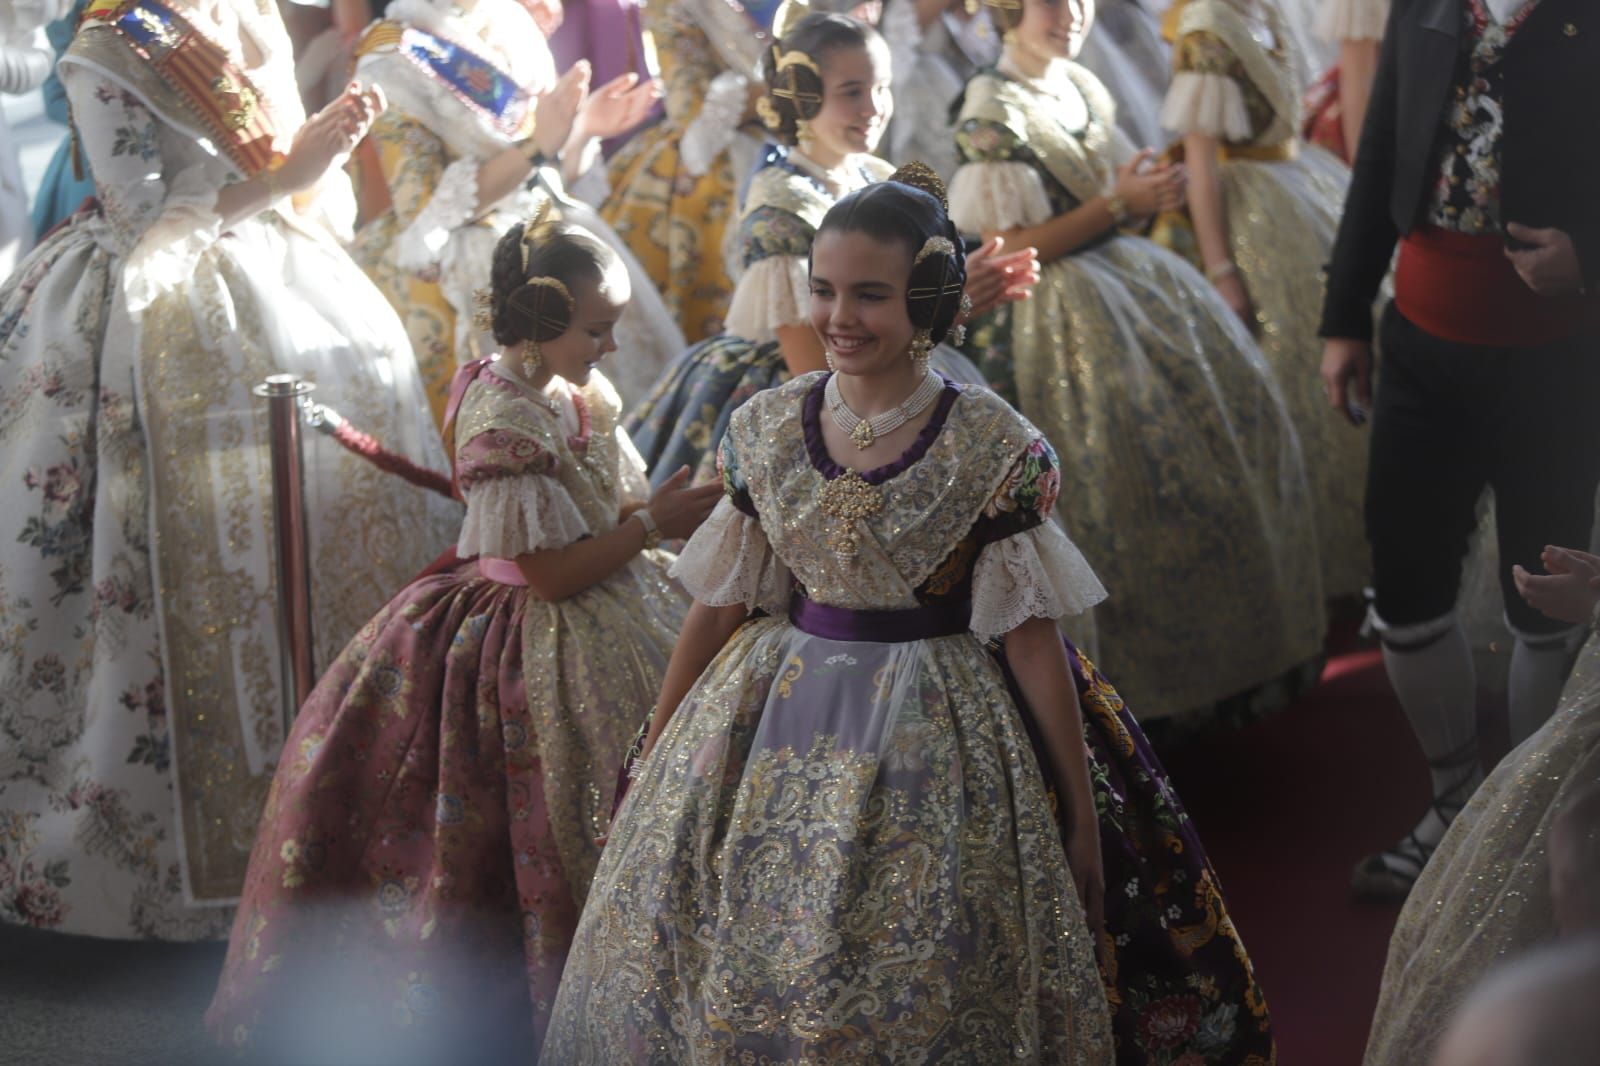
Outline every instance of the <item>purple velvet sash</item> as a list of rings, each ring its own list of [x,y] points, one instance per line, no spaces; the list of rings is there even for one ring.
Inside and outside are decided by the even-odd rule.
[[[968,631],[970,620],[970,602],[928,605],[904,610],[857,610],[821,604],[801,596],[794,596],[789,613],[790,622],[799,630],[826,639],[851,642],[904,643],[962,634]]]

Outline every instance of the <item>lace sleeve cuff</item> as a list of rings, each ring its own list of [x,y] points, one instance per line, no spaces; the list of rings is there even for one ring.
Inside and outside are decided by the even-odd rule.
[[[732,335],[755,341],[774,339],[778,328],[806,324],[808,320],[809,296],[809,276],[805,260],[794,256],[778,255],[761,259],[750,265],[739,279],[726,319],[726,331]]]
[[[732,144],[744,113],[748,82],[746,78],[732,71],[725,71],[712,80],[700,111],[685,127],[680,144],[680,158],[686,173],[697,178],[708,172],[718,156]]]
[[[963,233],[983,234],[1007,231],[1048,221],[1054,214],[1044,185],[1034,168],[1025,162],[1007,161],[1003,162],[976,162],[963,164],[956,172],[949,190],[950,216]]]
[[[742,604],[749,610],[760,608],[773,615],[787,611],[790,591],[790,573],[771,548],[758,521],[741,512],[726,496],[683,548],[670,572],[698,602],[714,607]]]
[[[216,211],[217,187],[207,178],[203,164],[183,169],[171,177],[159,215],[129,252],[123,273],[123,290],[127,308],[131,314],[139,315],[164,294],[183,288],[189,283],[202,256],[221,236],[222,220]]]
[[[1382,40],[1390,6],[1389,0],[1322,0],[1316,19],[1315,28],[1318,35],[1328,41]]]
[[[591,533],[577,505],[555,479],[541,474],[488,478],[464,489],[467,507],[456,552],[463,558],[475,555],[508,558],[534,551],[565,547]]]
[[[452,232],[473,218],[478,209],[477,172],[480,164],[476,158],[462,157],[446,167],[426,204],[399,236],[397,244],[397,263],[403,271],[419,273],[437,265]]]
[[[970,628],[975,634],[986,639],[1001,636],[1031,618],[1040,617],[1054,620],[1083,612],[1106,598],[1106,591],[1083,556],[1054,521],[1050,521],[984,547],[975,565],[973,580],[973,604]]]
[[[1251,124],[1242,89],[1232,78],[1219,74],[1190,71],[1181,71],[1175,74],[1161,109],[1159,118],[1162,126],[1180,134],[1200,134],[1238,143],[1251,139]]]

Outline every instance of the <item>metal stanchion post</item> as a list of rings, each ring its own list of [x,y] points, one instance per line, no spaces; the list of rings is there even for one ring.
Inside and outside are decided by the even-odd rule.
[[[280,677],[285,735],[315,682],[312,646],[312,627],[300,418],[301,402],[316,386],[287,373],[268,376],[253,392],[267,400],[278,592],[277,624],[280,653]]]

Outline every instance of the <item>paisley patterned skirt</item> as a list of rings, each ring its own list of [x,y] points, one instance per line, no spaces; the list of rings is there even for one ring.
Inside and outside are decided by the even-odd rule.
[[[982,335],[993,339],[980,367],[1047,437],[1063,459],[1062,522],[1113,595],[1094,609],[1100,658],[1145,719],[1203,708],[1268,681],[1319,654],[1324,630],[1323,596],[1312,505],[1298,436],[1271,370],[1256,345],[1202,276],[1182,259],[1141,238],[1121,237],[1046,265],[1031,300],[1011,305]]]
[[[463,1046],[499,1063],[526,1056],[542,1035],[574,927],[592,876],[623,754],[651,707],[686,604],[665,578],[665,557],[657,552],[559,605],[532,599],[525,589],[484,580],[473,561],[416,581],[367,624],[318,684],[295,723],[268,797],[223,975],[206,1022],[218,1040],[274,1062],[341,1060],[335,1049],[359,1048],[361,1061],[456,1062]]]
[[[727,152],[723,153],[706,173],[697,177],[684,170],[680,155],[681,128],[667,121],[642,132],[627,143],[608,164],[608,177],[612,192],[600,210],[602,219],[615,230],[662,294],[668,313],[675,319],[690,345],[719,333],[732,296],[732,286],[723,260],[723,242],[727,227],[736,220],[737,180]]]
[[[1109,1017],[1089,935],[1028,738],[997,665],[970,634],[897,644],[836,641],[803,633],[782,619],[748,622],[728,643],[678,710],[621,807],[573,944],[544,1049],[545,1060],[565,1065],[617,1063],[994,1063],[1105,1064],[1112,1056]]]
[[[1236,159],[1222,163],[1221,176],[1232,254],[1256,312],[1255,339],[1275,374],[1301,442],[1315,513],[1325,596],[1358,598],[1370,580],[1370,557],[1363,520],[1368,435],[1329,409],[1320,377],[1322,342],[1318,335],[1324,291],[1318,272],[1331,251],[1349,179],[1349,169],[1323,149],[1307,146],[1295,160],[1268,162]],[[1171,231],[1173,249],[1200,266],[1198,250],[1188,230]]]

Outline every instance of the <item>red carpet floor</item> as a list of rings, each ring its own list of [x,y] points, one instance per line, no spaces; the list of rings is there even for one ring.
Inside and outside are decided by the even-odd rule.
[[[1395,841],[1408,830],[1429,800],[1424,762],[1389,688],[1377,649],[1357,648],[1332,657],[1320,684],[1293,707],[1240,731],[1198,739],[1173,752],[1165,762],[1203,838],[1264,989],[1275,1022],[1281,1066],[1358,1066],[1382,974],[1388,938],[1399,908],[1355,904],[1348,895],[1350,869],[1361,857]]]

